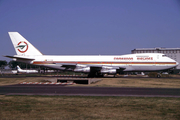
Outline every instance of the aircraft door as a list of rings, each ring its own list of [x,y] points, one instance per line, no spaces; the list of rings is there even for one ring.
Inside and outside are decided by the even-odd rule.
[[[159,59],[159,55],[158,55],[154,57],[153,58],[153,68],[152,69],[156,70],[157,64],[156,63],[156,59]]]

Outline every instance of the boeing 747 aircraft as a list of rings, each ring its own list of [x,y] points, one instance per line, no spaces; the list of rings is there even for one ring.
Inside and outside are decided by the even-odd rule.
[[[176,61],[168,57],[164,54],[158,53],[148,53],[138,54],[116,55],[80,55],[63,55],[59,56],[49,55],[44,55],[22,36],[17,32],[9,32],[9,34],[17,55],[11,56],[5,56],[11,58],[12,58],[17,61],[35,65],[48,67],[51,68],[63,70],[70,70],[76,72],[81,72],[88,73],[89,77],[96,77],[101,76],[105,74],[117,74],[122,72],[123,71],[139,71],[143,72],[148,71],[161,71],[170,69],[175,67],[179,64]]]

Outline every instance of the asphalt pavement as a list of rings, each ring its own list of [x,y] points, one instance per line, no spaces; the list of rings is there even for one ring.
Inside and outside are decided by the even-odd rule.
[[[146,97],[180,97],[180,89],[166,88],[128,88],[110,87],[79,87],[75,86],[57,85],[36,85],[32,84],[26,85],[18,84],[16,85],[0,86],[0,94],[3,95],[59,95],[72,96],[70,95],[77,96],[127,96]]]

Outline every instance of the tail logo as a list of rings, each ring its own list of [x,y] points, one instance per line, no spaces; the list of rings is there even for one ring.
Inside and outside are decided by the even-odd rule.
[[[24,53],[28,50],[28,44],[26,42],[22,41],[18,43],[16,48],[17,48],[19,52]]]

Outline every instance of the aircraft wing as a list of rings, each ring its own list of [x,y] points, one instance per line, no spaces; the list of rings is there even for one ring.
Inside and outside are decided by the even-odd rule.
[[[90,75],[93,74],[91,75],[97,74],[101,75],[106,73],[110,73],[112,74],[117,72],[118,71],[122,71],[126,69],[123,67],[118,67],[120,66],[116,67],[117,66],[103,65],[91,64],[85,65],[87,64],[82,64],[66,63],[53,63],[57,66],[59,66],[64,68],[64,70],[72,70],[76,72],[86,72],[90,74]]]
[[[74,69],[75,68],[77,64],[67,63],[53,63],[56,64],[58,66],[65,67],[66,69],[70,68]]]
[[[106,65],[102,65],[90,64],[86,65],[82,64],[68,63],[53,63],[56,64],[58,66],[64,67],[67,68],[73,68],[80,67],[84,67],[97,68],[97,69],[105,67],[111,67],[115,69],[121,69],[119,68],[126,69],[122,67],[114,67]]]
[[[15,59],[26,60],[30,60],[31,61],[36,59],[24,57],[16,56],[3,56],[6,57]]]

